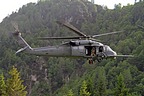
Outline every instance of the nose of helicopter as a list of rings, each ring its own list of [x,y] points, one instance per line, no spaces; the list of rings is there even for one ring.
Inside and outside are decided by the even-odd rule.
[[[114,57],[112,58],[116,59],[117,53],[110,48],[109,46],[105,45],[105,51],[107,55],[107,56]]]
[[[116,59],[117,54],[114,50],[113,53],[114,57],[115,55],[114,59]]]

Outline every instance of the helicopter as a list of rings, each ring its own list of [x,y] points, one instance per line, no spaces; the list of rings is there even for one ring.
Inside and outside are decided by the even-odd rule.
[[[21,35],[20,31],[19,31],[18,27],[15,26],[15,33],[14,31],[13,35],[17,40],[19,44],[22,48],[17,51],[16,54],[17,54],[24,51],[25,52],[29,54],[31,54],[39,56],[59,57],[66,57],[87,58],[89,62],[89,64],[94,64],[92,63],[96,61],[100,62],[104,59],[111,58],[116,59],[116,57],[133,57],[133,55],[117,55],[117,53],[113,50],[109,46],[97,41],[95,38],[96,37],[98,37],[106,35],[114,34],[124,32],[122,31],[118,31],[101,34],[90,36],[85,34],[72,25],[70,23],[66,22],[57,21],[57,23],[68,28],[68,29],[72,30],[72,32],[76,33],[78,36],[59,37],[39,37],[39,39],[44,40],[57,39],[55,40],[64,39],[71,39],[70,41],[62,43],[62,44],[55,46],[49,46],[36,48],[32,48],[23,38]],[[75,39],[77,40],[74,40]]]

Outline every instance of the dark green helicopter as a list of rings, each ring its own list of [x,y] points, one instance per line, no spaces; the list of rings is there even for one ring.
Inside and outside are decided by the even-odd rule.
[[[117,55],[117,53],[111,49],[108,45],[105,45],[101,43],[96,41],[94,38],[106,35],[114,34],[119,33],[124,31],[119,31],[102,34],[95,35],[91,36],[89,36],[83,33],[76,28],[74,26],[67,22],[61,22],[57,21],[57,23],[64,26],[68,28],[77,34],[78,36],[60,37],[44,37],[38,38],[43,40],[56,39],[78,39],[76,40],[71,40],[62,44],[55,46],[49,46],[36,48],[32,48],[22,37],[20,32],[19,31],[17,27],[16,28],[15,26],[16,30],[13,34],[14,36],[17,40],[19,44],[22,48],[17,51],[16,54],[21,52],[23,51],[27,53],[39,56],[59,57],[74,57],[81,58],[79,57],[86,58],[89,60],[89,64],[91,64],[95,61],[101,62],[104,59],[111,58],[115,59],[117,57],[134,57],[131,55]]]

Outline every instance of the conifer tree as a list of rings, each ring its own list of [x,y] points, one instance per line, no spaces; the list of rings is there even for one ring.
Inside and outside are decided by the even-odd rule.
[[[87,90],[87,86],[86,81],[83,81],[82,85],[80,89],[80,96],[90,96],[91,92],[90,94]]]
[[[115,96],[128,96],[129,95],[128,92],[129,91],[128,88],[127,89],[124,82],[124,78],[122,74],[121,74],[117,77],[117,81],[115,91]]]
[[[8,78],[6,83],[7,85],[7,92],[9,96],[26,96],[27,92],[26,90],[25,92],[26,87],[22,84],[23,80],[21,80],[20,75],[20,74],[17,69],[16,67],[15,69],[14,65],[10,71],[9,70],[10,78]]]
[[[98,71],[97,75],[98,76],[94,78],[96,78],[95,88],[96,90],[95,95],[98,96],[106,96],[107,94],[106,90],[107,92],[107,87],[106,89],[107,85],[106,87],[107,83],[107,82],[104,68],[102,67],[97,67],[97,73]]]
[[[65,96],[74,96],[73,92],[71,91],[73,90],[69,90],[67,95]]]
[[[87,79],[87,91],[91,93],[91,95],[89,96],[93,96],[95,92],[94,88],[94,84],[92,79],[90,75]]]
[[[3,74],[0,74],[0,96],[7,96],[6,91],[6,84],[5,83]]]

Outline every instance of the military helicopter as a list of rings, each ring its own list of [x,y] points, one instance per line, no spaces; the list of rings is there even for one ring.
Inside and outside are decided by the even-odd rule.
[[[27,53],[39,56],[43,56],[58,57],[74,57],[81,58],[79,57],[86,58],[89,60],[89,64],[93,64],[94,60],[95,61],[101,62],[104,59],[111,58],[115,59],[117,57],[134,57],[131,55],[117,55],[117,53],[111,49],[108,45],[105,45],[99,42],[95,39],[93,38],[107,35],[114,34],[123,32],[124,31],[119,31],[102,34],[95,35],[91,36],[89,36],[80,31],[75,27],[69,23],[67,22],[63,22],[57,21],[57,23],[64,26],[68,28],[77,34],[78,36],[60,37],[40,37],[39,39],[45,40],[54,39],[58,39],[56,40],[63,39],[72,39],[68,42],[66,42],[62,44],[55,46],[49,46],[36,48],[32,48],[22,37],[20,31],[19,32],[18,27],[15,26],[16,31],[13,34],[14,36],[17,40],[20,46],[21,44],[22,48],[17,51],[16,54],[21,52],[23,51]],[[78,40],[73,40],[73,39],[77,39]]]

